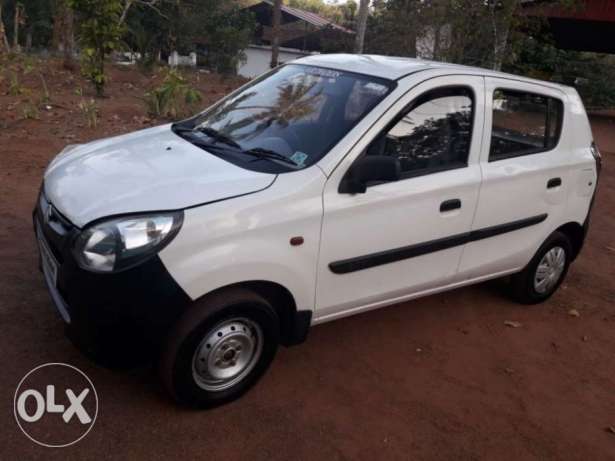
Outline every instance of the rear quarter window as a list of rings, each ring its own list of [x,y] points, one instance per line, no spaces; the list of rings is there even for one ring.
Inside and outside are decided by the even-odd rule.
[[[493,95],[493,106],[491,140],[489,162],[518,156],[544,152],[555,148],[559,140],[563,116],[563,103],[559,99],[538,94],[513,90],[497,89]]]

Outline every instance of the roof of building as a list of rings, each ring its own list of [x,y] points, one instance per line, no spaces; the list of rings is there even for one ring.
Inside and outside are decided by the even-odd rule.
[[[282,5],[282,12],[320,28],[324,28],[328,27],[342,32],[354,34],[355,32],[349,29],[339,25],[328,19],[322,17],[317,14],[311,12],[288,6]],[[265,3],[273,7],[274,1],[272,0],[262,0],[261,3]]]
[[[502,77],[536,83],[557,88],[564,88],[565,86],[550,82],[542,81],[483,68],[411,58],[374,55],[340,54],[320,54],[297,59],[294,63],[305,64],[364,74],[394,80],[419,71],[431,69],[447,69],[486,76]]]

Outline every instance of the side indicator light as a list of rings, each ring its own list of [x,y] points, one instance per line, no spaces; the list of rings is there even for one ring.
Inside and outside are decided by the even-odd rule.
[[[304,238],[301,236],[295,236],[290,239],[290,245],[293,246],[299,246],[303,244],[304,242]]]

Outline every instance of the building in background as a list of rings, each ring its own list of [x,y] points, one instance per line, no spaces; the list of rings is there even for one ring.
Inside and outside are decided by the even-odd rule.
[[[280,36],[280,63],[287,62],[309,54],[327,52],[346,51],[348,44],[352,43],[354,32],[314,13],[283,5],[281,13]],[[246,61],[238,66],[238,74],[250,78],[257,76],[269,69],[271,57],[272,24],[273,20],[273,0],[264,0],[247,8],[254,14],[256,25],[252,44],[245,50]]]
[[[560,49],[615,54],[615,0],[580,0],[567,6],[544,0],[522,0],[522,13],[529,16],[542,17],[547,20],[554,37],[556,46]]]

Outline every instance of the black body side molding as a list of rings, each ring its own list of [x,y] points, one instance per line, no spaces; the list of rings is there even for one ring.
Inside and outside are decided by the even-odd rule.
[[[492,237],[538,224],[546,220],[548,214],[542,214],[536,216],[485,228],[413,245],[398,248],[333,262],[329,264],[330,271],[337,274],[344,274],[403,260],[450,248],[483,239]]]

